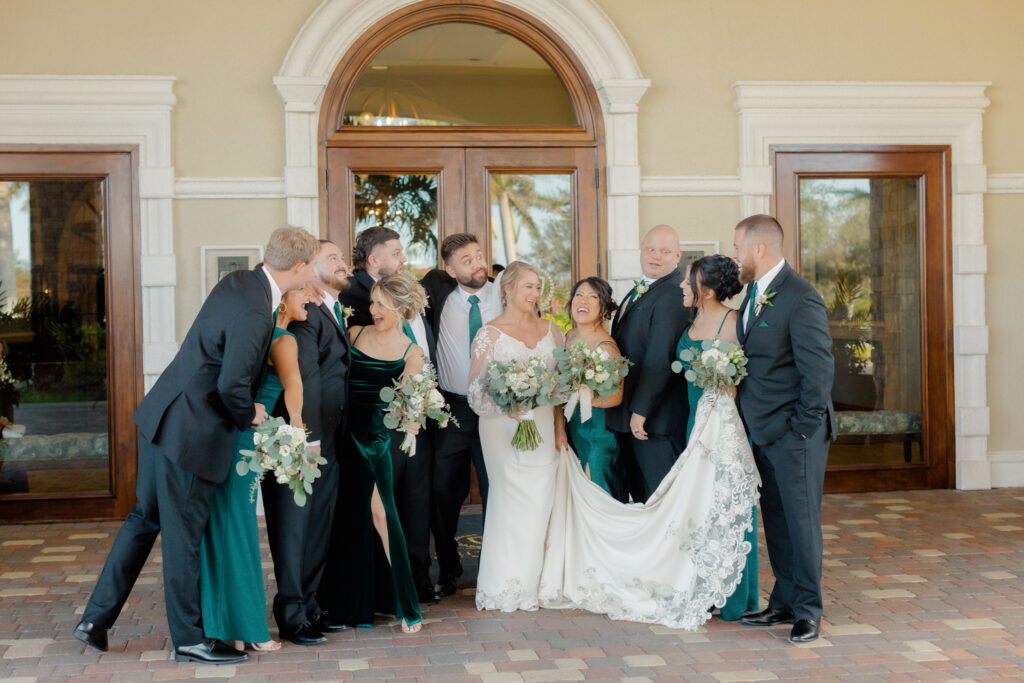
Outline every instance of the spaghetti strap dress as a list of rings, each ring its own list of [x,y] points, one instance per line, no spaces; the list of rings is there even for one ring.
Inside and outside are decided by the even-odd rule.
[[[590,479],[606,491],[613,495],[620,486],[615,475],[619,451],[617,440],[613,432],[606,425],[604,408],[593,408],[591,418],[585,422],[581,422],[582,410],[577,408],[566,424],[566,431],[569,445],[577,456],[585,472],[589,471]]]

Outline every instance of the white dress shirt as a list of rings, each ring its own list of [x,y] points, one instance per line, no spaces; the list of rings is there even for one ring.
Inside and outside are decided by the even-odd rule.
[[[327,308],[330,313],[330,317],[340,328],[342,325],[342,321],[337,319],[334,308],[335,305],[339,300],[324,290],[318,288],[322,298],[322,303]]]
[[[272,315],[275,315],[280,304],[283,295],[281,290],[274,278],[265,266],[261,266],[261,270],[268,279],[271,290],[272,305],[271,310]]]
[[[764,294],[770,284],[782,269],[786,262],[784,258],[764,275],[756,281],[758,295]],[[749,301],[743,313],[743,326],[745,330],[747,327],[751,313],[751,305]],[[756,300],[754,303],[756,307]]]
[[[469,292],[458,285],[447,298],[441,313],[437,343],[439,384],[443,390],[460,395],[466,395],[468,390],[471,358],[471,346],[469,338],[469,315],[470,307],[469,296],[475,294],[478,298],[482,324],[486,324],[502,313],[499,289],[491,282],[487,282],[478,292]]]

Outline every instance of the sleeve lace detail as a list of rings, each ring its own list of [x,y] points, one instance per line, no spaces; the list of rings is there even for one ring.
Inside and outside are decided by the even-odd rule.
[[[480,416],[499,416],[503,414],[499,408],[483,390],[480,384],[479,379],[486,369],[489,362],[492,358],[494,345],[500,334],[498,330],[486,324],[477,334],[472,345],[468,392],[468,402],[473,411]]]

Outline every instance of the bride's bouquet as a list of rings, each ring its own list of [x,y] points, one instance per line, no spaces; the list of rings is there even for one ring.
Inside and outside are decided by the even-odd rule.
[[[434,419],[443,429],[451,422],[458,426],[457,420],[452,416],[444,399],[438,388],[436,372],[428,361],[419,373],[393,381],[393,386],[381,388],[379,395],[382,401],[388,404],[384,410],[383,423],[388,429],[405,431],[414,424],[424,426],[427,419]],[[407,432],[400,448],[411,456],[416,455],[416,438],[414,434]]]
[[[557,378],[549,372],[543,358],[534,355],[528,359],[505,363],[490,360],[485,373],[479,377],[480,389],[492,399],[499,409],[508,414],[520,414],[520,420],[511,442],[512,447],[519,451],[533,451],[543,442],[532,412],[537,407],[558,403]]]
[[[270,472],[278,483],[286,485],[292,490],[296,506],[304,506],[307,496],[312,494],[312,482],[321,475],[319,467],[328,461],[308,448],[305,429],[288,425],[282,417],[276,417],[265,420],[253,433],[254,450],[240,450],[243,459],[236,464],[236,472],[242,477],[251,472],[257,474],[250,491],[250,502],[254,502],[257,489],[265,475]]]
[[[590,349],[583,341],[577,341],[568,348],[557,348],[552,351],[558,367],[557,386],[556,392],[560,395],[568,398],[564,409],[566,420],[571,418],[578,403],[580,410],[581,423],[588,421],[592,414],[592,397],[604,398],[614,395],[619,391],[621,379],[627,375],[630,362],[624,355],[612,360],[604,349]]]
[[[673,372],[680,373],[687,366],[684,377],[698,387],[716,394],[735,397],[737,386],[747,374],[747,358],[741,345],[716,338],[712,340],[703,340],[699,352],[693,347],[683,349],[679,355],[680,360],[674,361],[671,366]]]

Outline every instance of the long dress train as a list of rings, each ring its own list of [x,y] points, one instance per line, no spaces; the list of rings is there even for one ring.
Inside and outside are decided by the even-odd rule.
[[[253,643],[261,643],[271,640],[267,623],[263,573],[259,543],[255,500],[250,501],[250,491],[256,476],[253,472],[240,477],[232,466],[227,478],[215,489],[210,508],[210,516],[200,549],[200,587],[203,627],[206,637],[231,641],[237,640]],[[276,404],[283,388],[275,368],[268,364],[255,400],[270,409]],[[242,459],[240,450],[252,450],[254,430],[250,428],[238,433],[235,463]],[[291,333],[275,326],[272,340]]]
[[[339,508],[346,516],[336,518],[349,528],[343,538],[345,556],[349,558],[340,576],[325,577],[325,581],[338,581],[337,604],[328,605],[329,612],[342,623],[363,627],[373,627],[375,612],[393,613],[410,625],[421,622],[418,597],[410,566],[405,538],[399,518],[393,492],[393,468],[390,452],[390,433],[383,423],[383,411],[387,404],[379,398],[379,390],[402,376],[406,357],[391,361],[374,358],[355,347],[358,335],[351,346],[351,365],[349,373],[348,428],[341,472],[342,481],[339,493]],[[372,493],[375,484],[382,501],[387,521],[387,545],[391,564],[377,551],[378,537],[373,524],[371,508]]]

